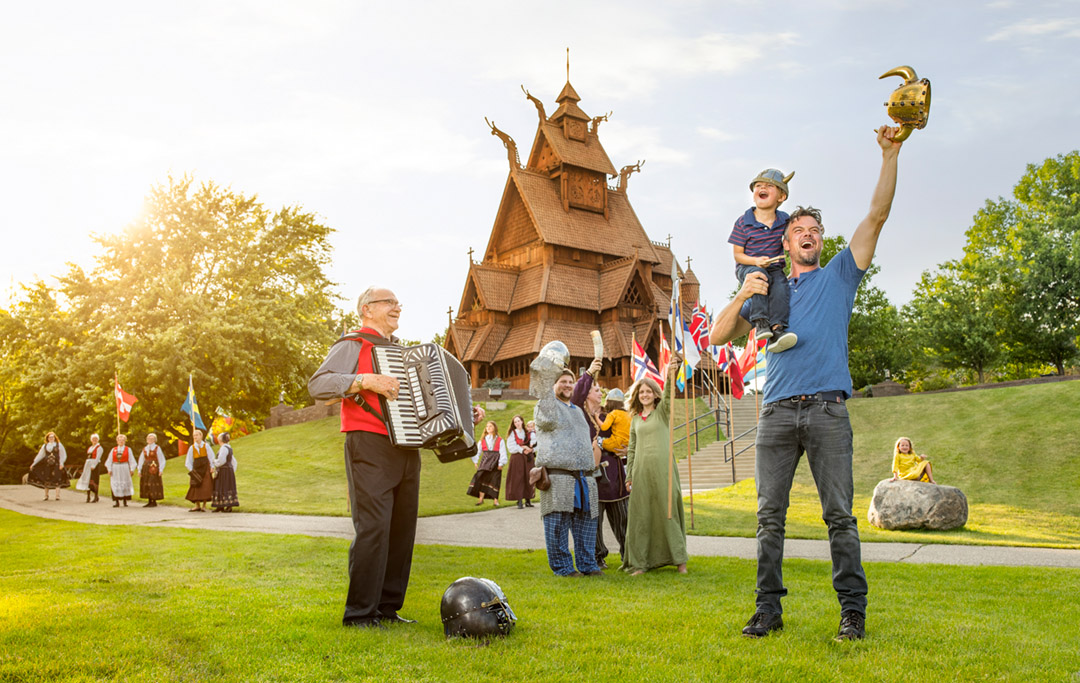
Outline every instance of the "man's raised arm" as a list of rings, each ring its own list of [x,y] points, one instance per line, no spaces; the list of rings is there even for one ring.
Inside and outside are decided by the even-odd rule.
[[[866,270],[870,265],[875,252],[880,232],[890,213],[896,185],[898,156],[902,143],[892,140],[901,129],[882,125],[877,131],[877,141],[882,149],[883,157],[879,179],[873,194],[868,214],[859,224],[851,240],[850,248],[856,264],[860,270]]]
[[[751,328],[750,322],[741,317],[740,312],[743,305],[753,294],[767,294],[768,288],[768,279],[762,272],[752,272],[746,275],[743,285],[733,300],[718,313],[710,331],[709,342],[713,345],[721,345],[731,340],[747,334]]]

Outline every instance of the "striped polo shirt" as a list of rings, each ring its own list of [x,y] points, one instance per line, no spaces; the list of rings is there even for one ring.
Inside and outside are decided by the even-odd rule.
[[[728,241],[731,244],[743,247],[746,255],[754,257],[775,257],[783,254],[782,242],[784,229],[788,221],[789,215],[782,211],[776,211],[776,220],[772,226],[767,226],[758,221],[754,214],[754,209],[750,208],[736,220]]]

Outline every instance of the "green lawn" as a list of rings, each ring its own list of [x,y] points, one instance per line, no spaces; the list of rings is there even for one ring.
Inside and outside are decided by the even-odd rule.
[[[928,395],[911,395],[848,402],[854,434],[855,511],[863,540],[878,541],[1027,545],[1080,548],[1080,431],[1077,427],[1080,410],[1080,382],[1061,383]],[[873,487],[881,480],[889,477],[893,445],[898,436],[910,436],[918,452],[930,455],[937,482],[962,488],[969,502],[969,521],[964,528],[947,532],[917,531],[883,531],[870,526],[866,520]],[[733,487],[694,496],[696,534],[754,536],[756,499],[752,480]],[[788,517],[787,536],[795,538],[827,538],[813,481],[804,458],[798,470]]]
[[[757,642],[738,635],[753,606],[754,562],[720,558],[692,558],[688,577],[664,570],[633,578],[615,571],[597,579],[556,579],[549,574],[544,553],[418,546],[404,614],[421,623],[380,632],[344,629],[339,625],[344,592],[347,540],[174,529],[86,525],[46,520],[0,510],[0,681],[138,681],[553,680],[557,681],[780,680],[1076,680],[1080,674],[1078,570],[866,564],[871,589],[867,640],[856,643],[833,642],[838,616],[827,562],[786,561],[785,632]],[[450,581],[469,574],[498,580],[520,620],[512,636],[481,648],[471,641],[444,641],[438,611],[439,598]]]
[[[1026,545],[1080,548],[1080,435],[1075,417],[1080,414],[1080,381],[1042,385],[849,401],[855,439],[855,510],[865,540],[882,541]],[[346,515],[346,490],[343,466],[343,437],[338,431],[337,417],[264,431],[235,441],[242,511]],[[874,485],[889,475],[893,442],[900,435],[911,437],[918,451],[931,456],[939,482],[960,487],[969,499],[969,522],[965,528],[948,532],[884,531],[868,526],[866,515]],[[753,481],[695,496],[694,534],[753,536],[756,526]],[[464,492],[474,468],[469,460],[442,465],[430,454],[425,454],[421,480],[420,512],[421,516],[479,510]],[[810,470],[804,461],[798,469],[789,517],[789,538],[826,538]],[[173,459],[166,470],[166,503],[182,504],[188,482],[181,462]],[[509,402],[506,410],[490,414],[504,432],[513,414],[532,415],[532,402]],[[697,411],[705,410],[699,399]]]
[[[238,467],[238,491],[242,512],[257,512],[347,516],[347,490],[344,467],[344,436],[339,430],[340,418],[334,417],[260,432],[233,441]],[[446,464],[440,463],[432,453],[424,451],[423,456],[419,515],[423,516],[470,512],[491,508],[487,504],[481,508],[465,492],[474,471],[474,465],[468,459]],[[183,504],[189,481],[181,458],[167,462],[164,478],[166,498],[165,504]],[[494,420],[504,436],[514,414],[521,414],[527,422],[532,419],[534,401],[507,401],[505,409],[488,413],[487,419]],[[714,431],[712,436],[701,434],[702,446],[715,440]],[[475,428],[477,438],[483,432],[484,422]],[[697,400],[699,414],[705,410],[705,403]],[[107,475],[102,480],[102,491],[108,490]],[[683,411],[687,402],[681,401]]]

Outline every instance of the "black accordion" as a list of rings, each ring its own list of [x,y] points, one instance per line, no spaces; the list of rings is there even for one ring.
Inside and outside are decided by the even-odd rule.
[[[446,463],[473,456],[478,452],[473,430],[470,378],[460,361],[438,344],[427,343],[406,347],[390,344],[377,344],[371,349],[375,372],[396,377],[400,386],[397,400],[390,400],[380,395],[380,405],[391,441],[396,447],[432,449],[440,461]]]

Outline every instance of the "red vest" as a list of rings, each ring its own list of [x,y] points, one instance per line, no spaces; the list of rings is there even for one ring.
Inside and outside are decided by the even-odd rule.
[[[118,450],[120,447],[118,446],[113,448],[110,456],[113,460],[114,463],[126,463],[131,452],[130,447],[124,446],[122,451]]]
[[[350,397],[341,400],[341,432],[358,431],[371,432],[388,435],[388,431],[384,423],[355,402]],[[374,344],[366,340],[360,340],[357,373],[370,374],[374,372],[371,350]],[[381,409],[379,401],[379,395],[372,391],[364,390],[359,393],[364,401],[377,413],[381,415]],[[381,336],[376,330],[364,327],[358,331],[377,336]]]
[[[480,440],[480,447],[482,451],[487,452],[500,452],[501,448],[501,443],[502,441],[500,437],[496,435],[494,439],[493,445],[490,450],[485,447],[487,442],[487,434],[484,434]]]

